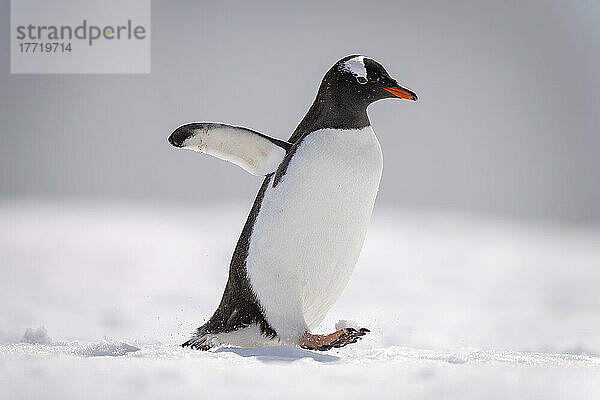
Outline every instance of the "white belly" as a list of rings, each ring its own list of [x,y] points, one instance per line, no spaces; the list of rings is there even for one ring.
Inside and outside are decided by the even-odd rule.
[[[382,170],[382,156],[380,146],[370,126],[359,130],[322,130],[311,133],[304,139],[291,160],[286,173],[274,189],[271,183],[266,191],[250,239],[247,262],[248,278],[269,323],[284,343],[295,343],[304,332],[317,326],[346,286],[362,247],[378,188]]]

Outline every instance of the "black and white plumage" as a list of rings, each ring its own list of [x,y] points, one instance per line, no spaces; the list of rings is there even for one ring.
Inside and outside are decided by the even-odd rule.
[[[244,347],[258,347],[281,344],[300,344],[321,321],[342,292],[358,259],[376,196],[382,171],[382,153],[366,112],[369,104],[380,99],[397,97],[416,100],[417,96],[391,78],[381,65],[368,57],[352,55],[338,61],[325,75],[313,104],[288,141],[278,140],[246,128],[214,123],[194,123],[181,126],[168,139],[175,146],[200,151],[233,162],[253,174],[265,177],[241,234],[231,261],[228,281],[220,304],[214,315],[183,345],[206,350],[216,345],[234,345]],[[327,342],[323,341],[321,349],[340,346],[354,341],[365,331],[348,331]]]

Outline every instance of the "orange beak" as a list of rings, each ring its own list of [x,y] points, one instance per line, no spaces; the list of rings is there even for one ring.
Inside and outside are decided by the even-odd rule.
[[[415,101],[418,99],[417,95],[413,92],[407,89],[399,87],[384,87],[382,88],[396,97],[404,99],[407,99]]]

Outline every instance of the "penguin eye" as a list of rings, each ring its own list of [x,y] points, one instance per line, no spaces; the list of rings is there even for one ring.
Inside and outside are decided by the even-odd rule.
[[[359,76],[358,78],[357,76],[357,81],[361,84],[365,84],[367,83],[367,79],[361,76]]]

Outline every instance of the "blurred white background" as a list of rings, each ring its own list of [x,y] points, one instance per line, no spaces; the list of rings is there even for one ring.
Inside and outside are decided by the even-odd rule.
[[[244,125],[286,140],[311,104],[323,75],[338,58],[359,52],[380,61],[394,77],[420,95],[418,103],[387,100],[370,106],[370,118],[384,150],[385,168],[379,201],[395,205],[478,211],[500,215],[600,224],[600,112],[600,44],[600,3],[593,1],[536,0],[521,2],[462,1],[339,1],[265,2],[153,1],[152,6],[152,73],[148,75],[9,75],[8,40],[0,42],[0,133],[0,195],[11,198],[34,197],[120,198],[144,201],[182,200],[196,202],[238,199],[250,202],[260,183],[239,169],[214,159],[177,151],[165,141],[169,133],[182,123],[198,120],[220,121]],[[4,35],[9,36],[9,0],[0,1]]]
[[[378,1],[230,2],[154,1],[152,5],[152,73],[148,75],[9,75],[8,40],[0,41],[0,364],[0,398],[189,398],[205,395],[253,398],[361,397],[444,398],[597,398],[600,394],[600,176],[600,78],[600,3],[592,1],[548,1],[515,2],[467,1]],[[339,57],[359,52],[380,61],[394,77],[420,95],[417,103],[388,100],[373,104],[368,112],[385,154],[383,181],[364,249],[350,284],[319,329],[330,332],[338,319],[354,320],[373,331],[360,343],[325,355],[289,348],[246,351],[223,349],[215,353],[192,352],[177,346],[215,310],[224,286],[231,254],[261,180],[226,162],[171,147],[165,138],[180,124],[198,119],[240,124],[286,140],[311,104],[323,74]],[[9,0],[0,0],[1,30],[9,35]],[[36,335],[24,335],[27,328],[41,328]]]

